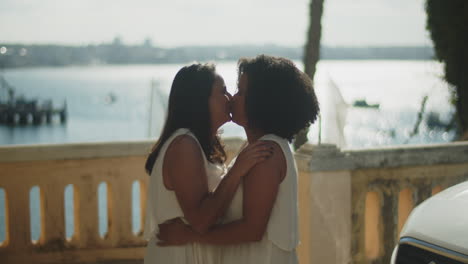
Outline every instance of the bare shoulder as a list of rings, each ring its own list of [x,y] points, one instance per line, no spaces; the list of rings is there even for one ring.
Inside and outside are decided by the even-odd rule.
[[[180,135],[173,139],[173,140],[168,147],[167,152],[168,156],[184,157],[191,156],[198,156],[201,154],[201,150],[198,143],[195,138],[189,135]]]
[[[270,142],[273,148],[273,154],[268,159],[264,161],[259,163],[253,167],[249,174],[255,177],[267,178],[276,177],[281,183],[286,173],[286,160],[282,148],[276,142],[267,140],[266,141]]]
[[[189,135],[179,135],[169,145],[164,158],[163,167],[163,175],[164,183],[167,189],[171,190],[175,188],[180,184],[192,180],[199,180],[194,177],[185,177],[188,175],[204,175],[203,173],[204,163],[202,151],[196,139]],[[179,165],[183,164],[183,166]]]

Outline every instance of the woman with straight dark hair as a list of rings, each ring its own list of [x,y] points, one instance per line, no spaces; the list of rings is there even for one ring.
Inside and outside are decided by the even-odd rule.
[[[239,263],[248,264],[294,264],[298,263],[296,248],[299,242],[298,225],[297,184],[297,170],[292,150],[289,144],[299,131],[311,125],[317,118],[319,107],[310,79],[289,60],[284,58],[261,55],[254,58],[243,58],[238,61],[238,91],[232,98],[232,120],[245,129],[249,146],[258,142],[269,142],[273,144],[273,154],[266,161],[256,164],[243,179],[227,211],[222,225],[218,225],[201,235],[180,221],[175,221],[161,225],[158,236],[161,241],[158,245],[180,245],[191,242],[220,245],[220,259],[218,263],[229,264]]]
[[[180,246],[162,247],[156,245],[158,226],[175,218],[181,219],[196,232],[203,233],[216,223],[226,211],[243,176],[257,163],[264,160],[271,155],[271,147],[266,144],[257,144],[244,150],[230,171],[226,175],[224,165],[226,155],[217,133],[218,128],[230,119],[230,108],[229,101],[231,97],[227,91],[222,77],[216,73],[214,64],[193,64],[180,69],[173,81],[170,94],[166,121],[161,135],[148,158],[145,167],[150,177],[148,188],[148,196],[144,237],[149,240],[144,260],[145,264],[155,264],[166,263],[177,264],[216,263],[218,258],[216,248],[195,243]]]

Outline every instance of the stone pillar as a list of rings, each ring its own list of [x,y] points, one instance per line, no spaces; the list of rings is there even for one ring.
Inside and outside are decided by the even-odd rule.
[[[299,182],[300,234],[301,244],[299,250],[300,263],[351,263],[351,176],[350,171],[346,169],[347,161],[343,154],[333,145],[321,145],[317,146],[305,145],[296,153],[296,159],[300,175]],[[327,159],[338,162],[322,162]]]
[[[350,263],[351,235],[351,177],[349,171],[333,171],[331,172],[320,172],[312,173],[311,177],[310,192],[310,234],[311,244],[310,263]]]

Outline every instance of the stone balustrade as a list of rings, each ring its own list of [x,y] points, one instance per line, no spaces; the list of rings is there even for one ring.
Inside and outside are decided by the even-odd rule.
[[[449,143],[451,144],[412,146],[403,146],[373,149],[351,150],[341,151],[332,145],[305,146],[295,155],[300,173],[300,222],[303,245],[299,250],[302,263],[389,263],[392,251],[398,240],[399,233],[409,214],[414,207],[430,196],[452,185],[468,180],[468,143]]]
[[[0,245],[0,263],[142,263],[146,242],[142,237],[145,209],[147,176],[143,167],[146,156],[153,143],[148,141],[128,142],[96,143],[53,145],[0,146],[0,189],[5,195],[5,222],[6,238]],[[445,188],[468,179],[468,143],[451,143],[451,144],[414,147],[403,147],[362,150],[340,150],[331,145],[305,146],[295,153],[299,171],[299,195],[301,244],[298,250],[301,263],[388,263],[393,247],[397,241],[398,233],[413,207],[431,195]],[[37,241],[32,240],[30,224],[30,190],[34,187],[39,188],[40,220],[40,235]],[[66,237],[64,189],[68,186],[73,186],[73,215],[74,229],[71,237]],[[107,190],[107,226],[105,234],[99,234],[98,189],[104,182]],[[132,231],[132,187],[136,182],[140,187],[140,230]],[[243,142],[238,139],[227,139],[226,145],[230,158],[237,151]]]

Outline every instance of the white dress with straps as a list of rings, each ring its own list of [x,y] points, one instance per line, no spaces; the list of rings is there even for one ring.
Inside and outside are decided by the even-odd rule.
[[[268,134],[260,138],[260,140],[266,140],[275,142],[280,146],[283,152],[286,162],[287,169],[285,178],[280,184],[276,200],[271,213],[266,231],[261,241],[220,247],[221,263],[226,264],[236,264],[240,263],[247,264],[298,264],[296,249],[299,242],[298,225],[297,174],[297,169],[292,150],[287,140],[272,134]],[[243,189],[241,185],[238,189],[228,210],[223,220],[226,223],[242,218]]]
[[[179,217],[183,218],[184,215],[174,192],[165,188],[163,181],[162,171],[165,154],[170,144],[177,136],[184,135],[189,135],[199,142],[194,135],[187,129],[182,128],[175,131],[167,141],[163,145],[156,160],[148,183],[146,217],[144,232],[144,237],[148,242],[144,259],[144,264],[209,264],[214,264],[219,263],[217,246],[205,245],[194,243],[181,246],[162,247],[156,246],[157,240],[156,235],[158,231],[158,225],[168,220]],[[225,171],[224,166],[210,163],[203,154],[204,159],[208,183],[210,191],[214,191],[220,182]]]

